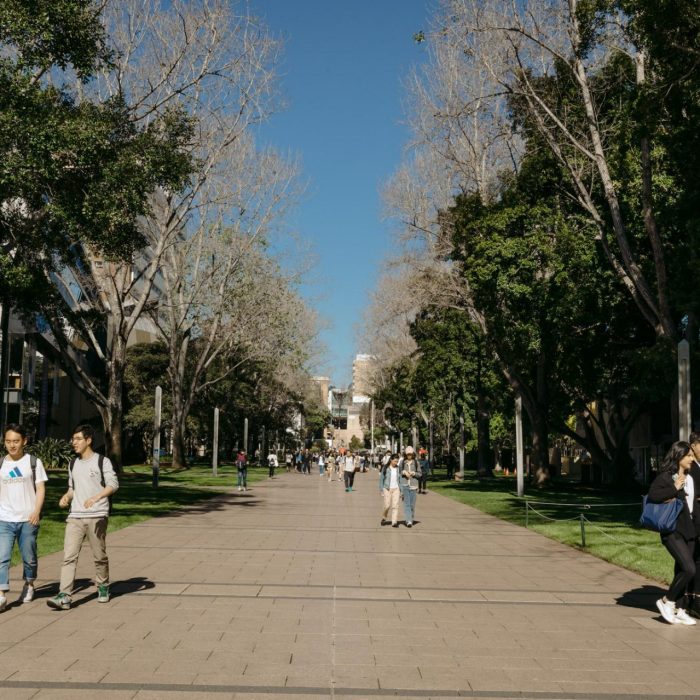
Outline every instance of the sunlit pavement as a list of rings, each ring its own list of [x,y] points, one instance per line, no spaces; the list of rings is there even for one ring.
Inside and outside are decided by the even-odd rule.
[[[88,546],[84,546],[78,575],[85,585],[70,611],[51,611],[44,602],[55,590],[62,555],[56,554],[41,559],[39,597],[31,604],[11,606],[0,618],[0,698],[188,699],[379,698],[576,698],[593,700],[700,696],[700,627],[662,624],[653,604],[661,589],[651,581],[429,492],[418,497],[416,525],[412,528],[380,526],[381,504],[376,471],[356,475],[354,492],[346,493],[341,482],[283,472],[241,494],[228,474],[232,493],[187,511],[143,523],[108,535],[114,597],[108,604],[98,604],[88,580],[94,571]],[[14,567],[12,589],[19,592],[21,571]]]

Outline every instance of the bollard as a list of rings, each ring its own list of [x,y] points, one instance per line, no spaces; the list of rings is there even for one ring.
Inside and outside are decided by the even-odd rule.
[[[585,517],[582,513],[580,516],[581,540],[582,548],[586,548],[585,527]]]

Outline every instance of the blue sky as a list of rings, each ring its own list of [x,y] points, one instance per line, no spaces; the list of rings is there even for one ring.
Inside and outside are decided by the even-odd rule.
[[[316,261],[305,294],[330,326],[320,334],[330,353],[324,370],[337,385],[350,381],[352,357],[363,350],[357,343],[357,330],[390,244],[389,225],[382,220],[381,186],[399,165],[409,134],[403,123],[405,94],[402,85],[412,66],[425,60],[424,47],[413,42],[413,34],[427,26],[431,0],[250,0],[251,9],[285,43],[280,72],[281,90],[289,106],[262,128],[261,139],[284,152],[298,153],[309,188],[291,224],[309,244]]]

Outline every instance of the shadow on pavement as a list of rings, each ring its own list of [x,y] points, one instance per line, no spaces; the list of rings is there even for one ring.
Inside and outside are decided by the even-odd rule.
[[[656,610],[655,601],[666,593],[666,589],[660,587],[655,585],[644,585],[626,592],[616,599],[618,604],[624,606],[637,608],[650,611]]]

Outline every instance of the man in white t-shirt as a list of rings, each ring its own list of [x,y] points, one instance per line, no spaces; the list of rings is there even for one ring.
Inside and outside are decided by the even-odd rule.
[[[75,427],[71,440],[73,448],[78,456],[69,469],[68,490],[60,499],[59,506],[64,508],[70,505],[71,509],[67,519],[64,537],[64,556],[58,594],[46,602],[49,607],[59,610],[70,609],[78,559],[84,540],[88,539],[93,555],[95,566],[95,581],[98,593],[97,601],[105,604],[110,600],[109,585],[109,563],[106,548],[106,538],[109,510],[109,497],[119,489],[118,479],[111,462],[108,458],[93,451],[92,446],[94,431],[90,425],[84,424]]]
[[[10,588],[9,581],[9,569],[12,551],[16,540],[23,560],[24,586],[19,600],[23,603],[31,602],[34,597],[34,582],[37,576],[38,563],[37,554],[37,538],[42,509],[45,496],[45,483],[48,479],[44,468],[40,460],[25,453],[27,438],[25,429],[20,424],[8,424],[4,433],[4,443],[7,454],[3,459],[0,468],[0,613],[7,607],[7,594]]]

